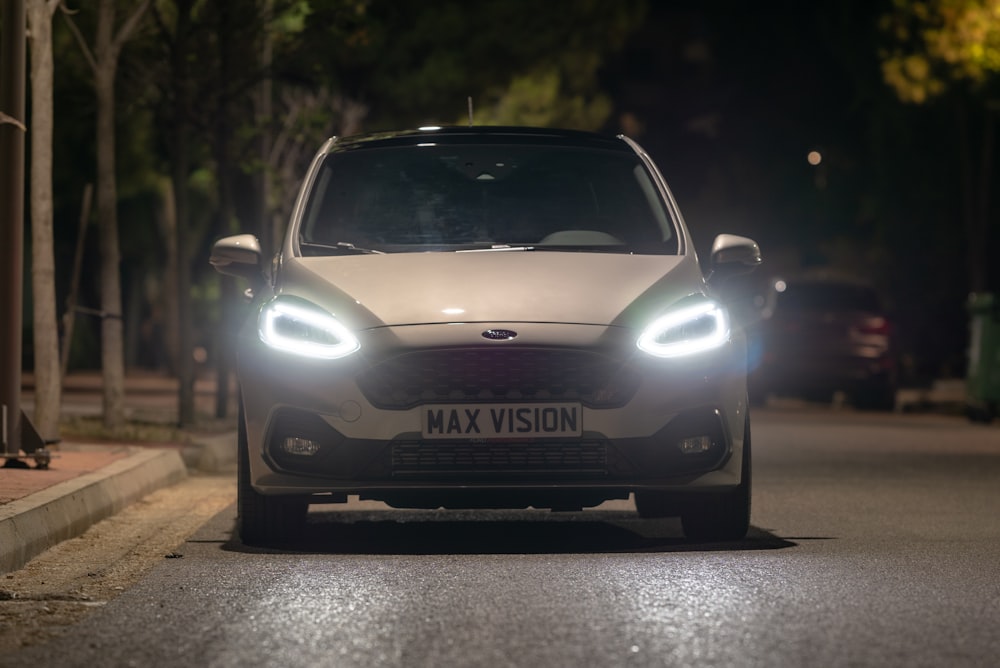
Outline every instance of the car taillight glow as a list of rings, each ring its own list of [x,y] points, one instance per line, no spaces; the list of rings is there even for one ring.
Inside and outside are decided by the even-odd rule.
[[[886,318],[879,316],[875,316],[867,319],[857,327],[857,331],[862,334],[871,335],[883,335],[888,336],[891,332],[891,324]]]

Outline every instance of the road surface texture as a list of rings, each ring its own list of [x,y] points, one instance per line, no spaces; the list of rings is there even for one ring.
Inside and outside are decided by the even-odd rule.
[[[0,666],[685,666],[995,666],[1000,658],[1000,429],[951,417],[870,414],[805,407],[763,409],[753,417],[755,466],[753,526],[747,540],[729,543],[685,542],[676,521],[637,521],[626,502],[576,514],[524,511],[443,513],[386,510],[369,503],[315,509],[303,540],[284,549],[250,549],[231,537],[235,510],[231,504],[201,523],[217,506],[205,505],[191,533],[121,566],[133,573],[112,587],[95,588],[78,623],[52,632],[48,640],[28,635],[29,646],[4,648]],[[0,606],[48,604],[21,578],[34,562],[0,588],[21,596]]]

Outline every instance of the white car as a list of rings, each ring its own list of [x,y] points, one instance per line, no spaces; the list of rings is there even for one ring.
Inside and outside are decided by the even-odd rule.
[[[252,235],[229,236],[215,243],[210,261],[220,272],[250,279],[255,300],[236,346],[241,403],[239,423],[238,532],[248,545],[287,541],[305,521],[308,504],[346,502],[348,494],[409,508],[525,508],[577,509],[631,496],[642,517],[680,516],[688,538],[730,540],[744,537],[750,520],[751,480],[746,338],[714,295],[721,283],[760,264],[760,248],[747,237],[718,235],[704,275],[675,200],[651,158],[628,137],[532,128],[437,128],[330,139],[318,151],[306,175],[280,251],[271,262]]]

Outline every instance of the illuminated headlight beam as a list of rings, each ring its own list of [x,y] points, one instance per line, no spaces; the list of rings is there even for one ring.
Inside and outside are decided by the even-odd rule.
[[[637,342],[638,347],[645,352],[658,357],[667,358],[681,357],[707,351],[721,346],[729,340],[730,334],[729,320],[725,310],[718,303],[706,301],[697,304],[680,308],[663,315],[644,330]]]
[[[360,345],[355,335],[334,317],[318,308],[292,302],[278,298],[268,304],[262,309],[259,319],[259,335],[261,340],[271,348],[302,356],[320,359],[335,359],[349,355],[359,349]]]

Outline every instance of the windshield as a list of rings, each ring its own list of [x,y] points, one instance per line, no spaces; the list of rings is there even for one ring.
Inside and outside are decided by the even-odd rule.
[[[672,223],[654,182],[640,159],[633,153],[549,146],[497,145],[422,145],[337,152],[328,155],[316,176],[299,233],[300,248],[307,255],[374,252],[533,250],[557,250],[675,254],[677,249]]]

